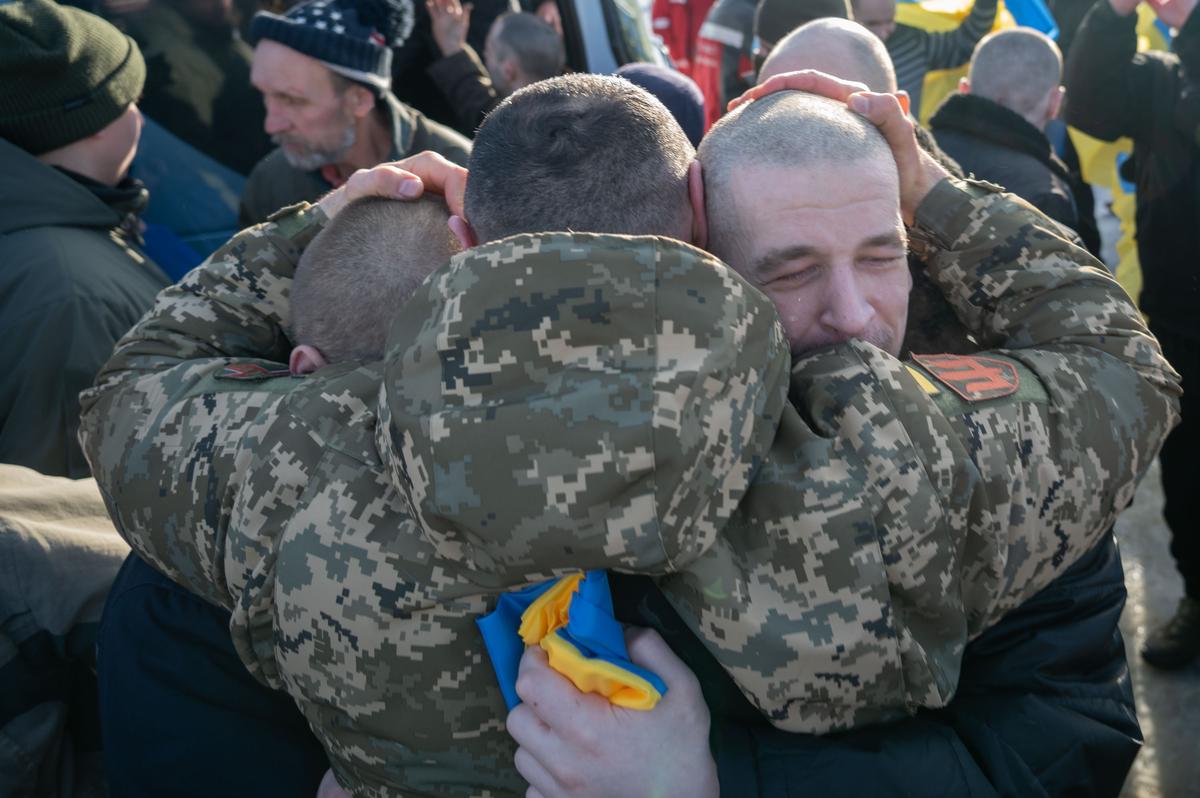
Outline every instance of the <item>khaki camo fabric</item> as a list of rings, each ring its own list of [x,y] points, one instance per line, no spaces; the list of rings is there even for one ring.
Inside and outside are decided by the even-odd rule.
[[[306,378],[270,377],[288,357],[288,291],[298,254],[327,221],[317,206],[297,206],[240,235],[172,289],[122,342],[83,402],[83,444],[118,527],[134,548],[175,580],[233,611],[233,641],[250,671],[294,697],[329,752],[338,780],[357,795],[523,794],[501,696],[474,623],[502,592],[579,569],[606,568],[658,575],[665,594],[764,714],[782,729],[820,733],[880,722],[946,703],[953,694],[964,643],[1063,572],[1107,531],[1177,418],[1178,380],[1119,285],[1026,205],[978,184],[944,180],[919,208],[913,243],[962,322],[1007,378],[990,398],[955,392],[945,363],[905,364],[864,343],[851,342],[791,360],[770,302],[706,253],[669,239],[557,233],[518,236],[468,250],[433,275],[396,317],[384,363],[335,365]]]

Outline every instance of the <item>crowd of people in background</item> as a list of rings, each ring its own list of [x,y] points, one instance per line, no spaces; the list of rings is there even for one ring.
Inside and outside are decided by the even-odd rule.
[[[1189,457],[1200,356],[1200,23],[1193,0],[975,0],[931,26],[894,0],[197,0],[0,0],[0,657],[0,795],[541,795],[1118,795],[1142,741],[1119,621],[1127,592],[1112,525],[1157,457],[1183,598],[1139,654],[1153,667],[1178,670],[1200,658],[1200,558]],[[601,614],[615,631],[599,654],[564,613],[535,641],[504,614],[507,598],[579,571],[606,575]],[[1095,148],[1123,139],[1132,145],[1110,168],[1131,194],[1132,284],[1099,232]],[[613,697],[630,680],[654,698],[637,710]],[[1139,25],[1157,25],[1169,48],[1139,49]]]

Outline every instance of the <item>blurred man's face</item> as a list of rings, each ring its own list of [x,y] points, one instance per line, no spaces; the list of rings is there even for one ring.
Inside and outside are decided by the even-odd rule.
[[[819,164],[789,169],[750,168],[738,176],[732,190],[744,238],[741,263],[730,264],[768,296],[776,306],[794,354],[856,338],[865,340],[894,355],[899,354],[906,326],[911,278],[907,263],[906,237],[900,214],[898,175],[891,159],[867,158],[853,164]]]
[[[498,33],[504,22],[498,20],[489,31],[485,40],[484,55],[484,61],[497,92],[502,95],[511,94],[514,90],[511,74],[513,70],[511,63],[511,58],[507,53],[503,45],[498,42]]]
[[[308,171],[338,162],[355,143],[357,120],[351,108],[350,92],[340,92],[336,87],[329,69],[316,60],[272,40],[264,39],[255,47],[250,81],[262,93],[266,110],[264,129],[282,149],[292,167]]]
[[[873,33],[880,39],[886,42],[896,27],[896,0],[854,0],[853,7],[855,20]]]

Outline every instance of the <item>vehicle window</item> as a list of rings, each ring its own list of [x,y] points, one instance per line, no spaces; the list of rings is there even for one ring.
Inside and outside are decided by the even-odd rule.
[[[639,7],[637,0],[604,0],[603,4],[606,22],[614,57],[619,65],[635,62],[645,62],[665,65],[665,59],[660,49],[656,47],[646,24],[646,18]]]

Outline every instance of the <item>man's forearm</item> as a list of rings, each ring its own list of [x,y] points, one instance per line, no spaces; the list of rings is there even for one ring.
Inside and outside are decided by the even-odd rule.
[[[301,251],[326,221],[325,213],[313,206],[280,215],[279,220],[240,233],[179,284],[161,292],[152,310],[121,341],[94,385],[82,394],[80,440],[120,532],[135,549],[178,582],[227,608],[233,598],[225,583],[222,551],[231,484],[237,485],[240,462],[237,446],[227,445],[244,432],[248,440],[260,433],[258,415],[276,400],[273,393],[232,394],[207,402],[195,399],[232,357],[287,360],[288,289]],[[233,402],[237,404],[237,425],[220,421]]]
[[[1150,95],[1138,96],[1136,70],[1151,68],[1145,65],[1135,67],[1133,60],[1136,53],[1136,13],[1120,16],[1106,0],[1099,0],[1085,16],[1076,33],[1064,70],[1064,83],[1067,93],[1065,120],[1087,134],[1110,141],[1123,136],[1137,134],[1140,116],[1146,113],[1151,99]]]
[[[918,208],[913,247],[923,254],[931,279],[940,286],[961,320],[984,348],[1021,350],[1060,346],[1085,346],[1110,355],[1138,372],[1142,378],[1172,395],[1178,395],[1178,378],[1163,356],[1132,301],[1116,281],[1087,252],[1069,242],[1036,211],[994,191],[957,181],[942,181]]]

